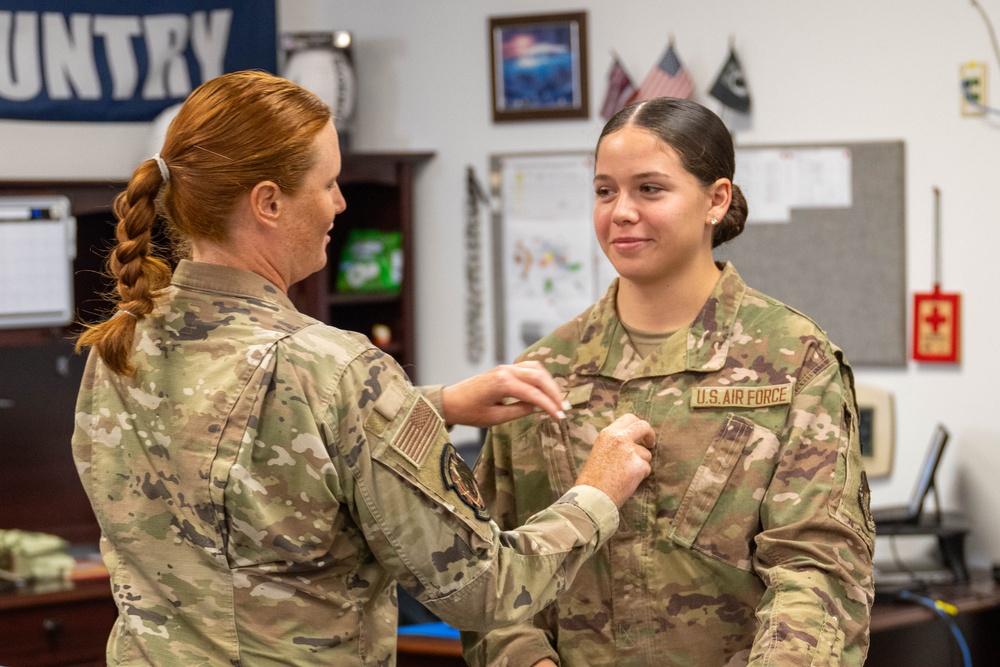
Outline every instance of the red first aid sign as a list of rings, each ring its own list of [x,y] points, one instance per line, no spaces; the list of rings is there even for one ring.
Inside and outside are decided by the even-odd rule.
[[[914,293],[914,316],[912,356],[915,361],[957,362],[959,358],[960,308],[960,295],[956,293],[942,293],[936,284],[933,293]]]

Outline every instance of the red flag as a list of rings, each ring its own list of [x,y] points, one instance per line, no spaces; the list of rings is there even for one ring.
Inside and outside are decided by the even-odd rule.
[[[608,121],[616,113],[626,106],[635,91],[635,86],[617,57],[615,55],[608,77],[608,88],[602,105],[601,116]]]
[[[671,43],[660,61],[652,69],[629,102],[641,101],[658,97],[672,97],[689,99],[694,91],[694,85],[690,75],[681,63]]]

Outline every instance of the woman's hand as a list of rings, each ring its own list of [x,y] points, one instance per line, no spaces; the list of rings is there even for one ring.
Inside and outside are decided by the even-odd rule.
[[[515,364],[498,366],[486,372],[442,389],[441,398],[445,421],[450,425],[458,424],[477,427],[488,427],[527,415],[537,410],[543,410],[556,419],[565,419],[563,392],[550,374],[538,361],[528,361]]]

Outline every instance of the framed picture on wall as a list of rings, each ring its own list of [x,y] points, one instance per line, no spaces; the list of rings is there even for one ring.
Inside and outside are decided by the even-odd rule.
[[[494,121],[589,118],[586,28],[586,12],[496,17],[490,18],[491,72]]]

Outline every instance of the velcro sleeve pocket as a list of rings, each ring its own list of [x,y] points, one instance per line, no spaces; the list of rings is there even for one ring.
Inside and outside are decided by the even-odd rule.
[[[492,542],[492,531],[486,511],[474,479],[466,464],[461,461],[452,445],[443,420],[425,398],[416,391],[397,380],[382,393],[365,422],[365,428],[368,433],[373,459],[415,488],[433,504],[438,506],[444,516],[452,516],[486,543]]]

